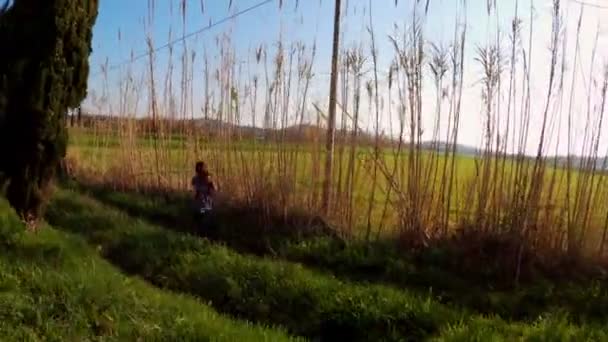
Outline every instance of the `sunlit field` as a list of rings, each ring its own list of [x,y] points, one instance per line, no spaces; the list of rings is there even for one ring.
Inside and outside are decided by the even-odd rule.
[[[251,202],[256,202],[256,187],[269,187],[267,195],[287,209],[306,208],[317,211],[322,182],[319,172],[325,152],[313,143],[276,144],[252,139],[235,140],[228,143],[203,138],[166,136],[154,142],[154,137],[139,137],[124,140],[120,135],[96,134],[94,130],[74,128],[71,132],[71,140],[68,157],[76,162],[81,175],[107,177],[119,187],[147,189],[158,186],[174,190],[188,191],[195,160],[203,160],[208,162],[221,191],[227,196]],[[373,148],[356,147],[352,179],[346,172],[351,157],[346,146],[338,150],[337,167],[334,171],[335,201],[331,216],[335,221],[336,227],[355,236],[377,237],[398,232],[403,219],[400,215],[400,201],[406,201],[400,185],[408,181],[408,169],[402,165],[408,161],[407,150],[400,152],[386,146],[375,159]],[[421,162],[426,166],[420,184],[423,189],[421,203],[426,209],[421,217],[425,225],[431,225],[444,215],[448,216],[450,229],[456,228],[461,222],[474,222],[480,198],[476,188],[480,179],[480,167],[484,162],[483,156],[459,155],[455,158],[453,190],[449,199],[450,214],[436,211],[439,201],[448,201],[442,181],[442,170],[447,168],[452,159],[443,152],[421,151]],[[567,216],[567,182],[569,176],[571,184],[580,184],[586,174],[548,165],[545,169],[545,188],[540,203],[538,220],[553,225],[555,230],[547,233],[559,235]],[[515,185],[512,176],[519,164],[512,155],[503,160],[493,157],[492,162],[506,165],[497,171],[504,172],[503,191],[490,191],[495,201],[503,201],[507,205],[508,193]],[[602,214],[606,206],[596,207],[588,213],[587,223],[591,228],[591,234],[585,238],[598,243],[605,219]],[[379,165],[380,174],[377,178],[377,190],[370,209],[373,163]],[[598,185],[605,181],[605,175],[598,173],[596,181]],[[533,160],[520,163],[531,169]],[[501,209],[500,216],[510,214]],[[605,198],[605,193],[600,193],[597,198]],[[259,202],[270,200],[262,197]],[[446,203],[440,209],[448,208]],[[279,178],[281,183],[272,180]]]

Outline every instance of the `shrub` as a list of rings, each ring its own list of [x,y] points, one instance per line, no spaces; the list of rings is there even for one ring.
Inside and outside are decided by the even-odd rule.
[[[0,46],[4,47],[0,59],[0,153],[0,171],[8,181],[7,198],[22,218],[37,219],[47,198],[50,183],[66,152],[67,136],[65,121],[68,109],[79,106],[86,93],[89,70],[88,60],[91,50],[92,28],[97,16],[98,0],[49,0],[45,1],[17,0],[11,5],[0,9]],[[19,154],[14,150],[19,141]]]

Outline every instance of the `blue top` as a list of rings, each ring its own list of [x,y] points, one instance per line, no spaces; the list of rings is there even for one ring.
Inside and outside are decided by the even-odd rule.
[[[215,190],[213,182],[200,176],[197,175],[192,178],[191,184],[195,192],[195,209],[199,210],[201,209],[205,209],[209,210],[212,209],[213,202],[212,199],[213,191]]]

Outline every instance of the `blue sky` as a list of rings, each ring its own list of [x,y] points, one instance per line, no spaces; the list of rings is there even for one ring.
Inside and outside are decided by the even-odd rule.
[[[229,0],[186,0],[186,24],[181,17],[181,0],[101,0],[99,15],[94,31],[91,61],[90,96],[85,105],[91,106],[93,98],[99,98],[105,93],[113,107],[107,112],[115,112],[120,101],[118,80],[124,77],[130,66],[137,76],[144,77],[147,58],[110,70],[106,84],[104,75],[99,73],[100,66],[106,62],[111,66],[129,59],[131,53],[137,55],[147,50],[146,38],[149,33],[157,47],[186,33],[193,32],[236,12],[260,3],[263,0],[233,0],[232,8],[228,9]],[[330,0],[299,0],[296,10],[296,0],[283,0],[283,8],[279,9],[279,0],[274,0],[231,21],[217,26],[185,41],[190,54],[196,52],[193,73],[201,76],[194,79],[195,101],[200,102],[202,92],[202,55],[206,52],[211,58],[219,53],[215,41],[219,34],[229,32],[238,60],[252,59],[252,50],[264,43],[271,47],[281,38],[284,43],[302,42],[309,46],[317,42],[317,55],[315,63],[316,76],[312,95],[322,104],[326,100],[330,57],[334,3]],[[505,39],[515,8],[515,0],[498,0],[499,16],[487,16],[485,0],[467,0],[465,9],[462,0],[430,0],[429,16],[425,16],[425,40],[447,44],[452,38],[456,20],[466,14],[468,38],[466,49],[465,87],[463,101],[463,143],[476,145],[480,143],[483,118],[480,112],[479,66],[474,62],[475,49],[495,37],[497,22]],[[370,3],[379,53],[380,69],[387,70],[390,61],[395,54],[386,36],[393,33],[396,24],[402,27],[411,23],[415,0],[399,0],[397,7],[394,0],[343,0],[347,13],[342,27],[343,33],[342,48],[363,43],[365,51],[369,51],[368,16]],[[534,32],[533,46],[535,54],[530,67],[534,72],[533,88],[541,100],[546,88],[548,73],[547,61],[551,24],[550,10],[551,0],[519,0],[520,16],[524,23],[523,35],[527,36],[532,5]],[[608,55],[608,24],[600,22],[601,16],[608,17],[608,10],[587,6],[582,31],[580,62],[582,70],[589,70],[595,31],[600,30],[597,63],[601,65]],[[563,0],[565,21],[571,41],[580,5],[573,0]],[[155,71],[160,79],[167,72],[169,49],[165,49],[156,55]],[[177,43],[173,50],[175,68],[180,70],[179,59],[183,46]],[[587,0],[588,3],[608,6],[608,0]],[[537,109],[545,104],[539,100],[532,105]],[[533,118],[532,127],[539,127],[538,118]],[[532,129],[532,146],[538,130]],[[433,104],[433,95],[429,94],[426,102]],[[137,107],[144,112],[146,107],[143,102]],[[432,125],[433,118],[429,116],[427,125]],[[557,125],[562,130],[563,121]],[[150,18],[150,8],[154,9]],[[387,125],[386,117],[382,124]]]
[[[330,53],[334,4],[332,0],[283,0],[283,10],[278,9],[279,0],[270,3],[241,16],[232,21],[214,28],[188,40],[188,44],[203,44],[209,39],[229,28],[233,29],[233,38],[236,46],[243,49],[277,39],[281,30],[288,41],[304,40],[311,41],[316,37],[318,41],[321,60],[328,59]],[[131,51],[146,52],[146,42],[145,23],[149,13],[149,4],[154,3],[154,19],[151,28],[157,43],[169,42],[169,32],[173,31],[173,38],[179,37],[183,32],[183,21],[181,15],[181,0],[102,0],[94,32],[93,53],[91,61],[94,66],[103,63],[107,57],[112,62],[128,59]],[[230,0],[186,0],[186,19],[185,32],[190,33],[241,10],[247,9],[264,1],[258,0],[233,0],[231,11],[228,7]],[[372,0],[372,9],[375,31],[383,42],[387,43],[385,36],[392,31],[393,25],[409,21],[415,0],[399,0],[397,7],[394,0]],[[447,39],[451,38],[454,16],[461,7],[460,0],[431,0],[429,9],[430,15],[427,26],[427,36],[430,40]],[[368,14],[369,0],[343,0],[344,6],[348,8],[348,18],[344,20],[342,28],[346,35],[346,43],[353,40],[360,41],[369,22]],[[485,0],[472,0],[469,6],[469,22],[472,38],[477,40],[485,34],[487,21]],[[503,4],[500,9],[507,13],[513,12],[514,4]],[[118,39],[120,31],[121,41]]]
[[[107,73],[111,88],[115,89],[116,79],[124,76],[127,66],[143,71],[149,59],[145,58],[126,66],[122,62],[129,60],[131,54],[138,55],[147,50],[146,36],[150,32],[157,47],[187,33],[194,32],[233,13],[249,8],[262,2],[261,0],[234,0],[229,10],[229,0],[203,0],[204,12],[201,6],[201,0],[186,0],[186,15],[185,26],[181,14],[181,0],[103,0],[100,4],[99,16],[94,30],[93,53],[90,60],[92,69],[90,83],[93,93],[99,94],[104,77],[100,71],[102,65],[124,65]],[[226,23],[217,26],[187,40],[189,51],[196,51],[198,57],[207,52],[211,57],[219,52],[213,40],[221,33],[229,31],[238,58],[245,59],[252,56],[251,50],[263,44],[273,46],[281,38],[287,45],[291,42],[304,42],[309,47],[317,43],[317,54],[314,65],[317,85],[314,89],[319,95],[326,93],[326,85],[330,69],[331,41],[333,26],[334,1],[328,0],[283,0],[283,7],[279,10],[279,0],[275,0]],[[381,69],[386,70],[395,53],[387,37],[394,32],[394,25],[408,25],[415,7],[416,0],[399,0],[396,7],[394,0],[343,0],[347,15],[342,24],[342,48],[363,43],[365,52],[369,52],[369,34],[367,30],[369,23],[369,6],[371,2],[374,32],[377,40]],[[457,13],[461,7],[460,0],[432,0],[430,4],[426,38],[435,42],[446,42],[451,39]],[[485,0],[476,0],[478,6],[469,6],[470,25],[474,27],[468,35],[478,42],[484,37],[487,26]],[[155,72],[166,72],[169,50],[165,49],[157,54]],[[178,59],[184,45],[176,44],[174,48],[174,58]],[[202,72],[202,59],[198,58],[199,62],[195,64],[195,72]],[[154,14],[152,21],[148,25],[151,6]],[[504,6],[503,11],[512,12],[512,6]],[[109,95],[112,99],[118,95]]]

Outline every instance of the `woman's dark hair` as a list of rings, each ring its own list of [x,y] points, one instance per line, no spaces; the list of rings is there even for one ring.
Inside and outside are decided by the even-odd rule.
[[[206,167],[205,163],[201,161],[197,161],[195,165],[195,170],[197,173],[200,169],[200,171],[205,171]]]
[[[197,173],[201,172],[202,176],[206,178],[210,176],[209,171],[208,173],[207,167],[205,163],[201,161],[198,161],[195,165],[195,172]]]

